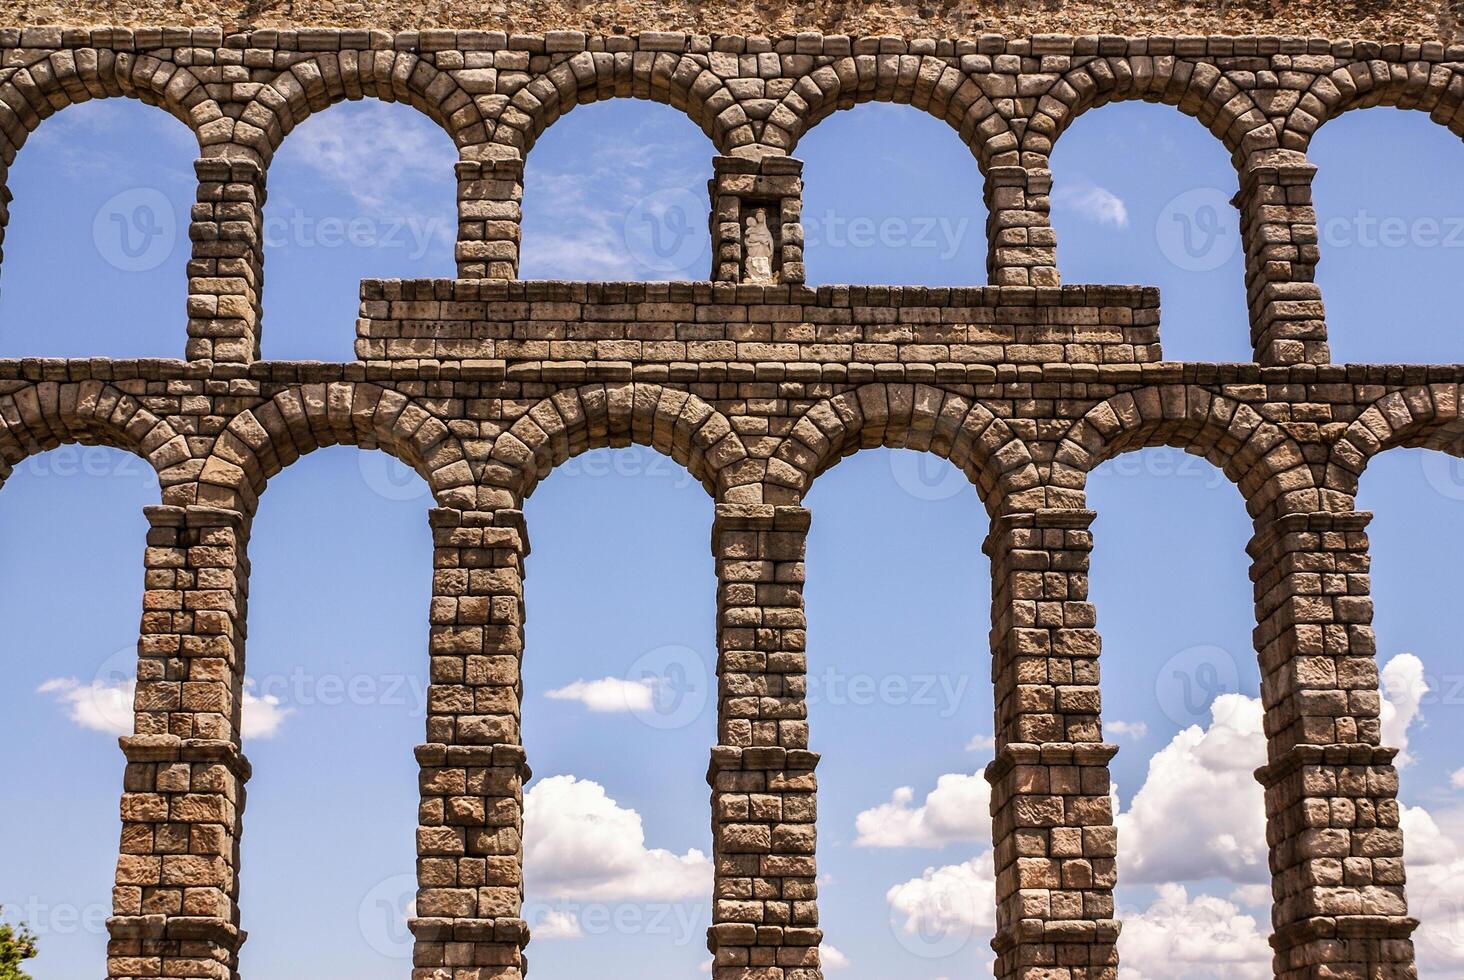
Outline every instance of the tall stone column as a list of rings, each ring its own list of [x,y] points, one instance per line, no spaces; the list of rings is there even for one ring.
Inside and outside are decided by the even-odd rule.
[[[522,786],[530,777],[521,740],[520,720],[524,561],[529,549],[521,510],[511,509],[479,512],[437,508],[429,514],[435,546],[430,636],[431,668],[426,743],[417,748],[420,776],[417,916],[409,923],[415,939],[413,980],[521,980],[526,969],[527,925],[521,917],[523,893]]]
[[[162,979],[231,980],[237,976],[237,953],[245,935],[239,929],[238,896],[239,838],[249,766],[239,747],[248,569],[245,553],[248,519],[240,513],[204,507],[155,506],[145,509],[150,524],[145,555],[145,585],[135,704],[135,734],[120,739],[127,760],[121,810],[123,825],[108,949],[108,976],[114,980],[158,980]]]
[[[787,156],[744,157],[718,156],[714,158],[714,175],[709,184],[713,262],[711,280],[719,282],[774,282],[796,285],[805,281],[802,222],[802,161]],[[755,243],[749,248],[750,222],[754,228],[764,227],[770,239],[771,255],[764,270],[757,260]]]
[[[1245,248],[1247,294],[1256,360],[1263,365],[1276,366],[1303,363],[1327,363],[1330,359],[1322,297],[1314,276],[1319,254],[1317,223],[1312,197],[1312,184],[1316,169],[1297,151],[1271,150],[1253,154],[1246,164],[1235,203],[1241,213],[1242,238]]]
[[[715,886],[713,921],[708,937],[714,980],[816,980],[821,976],[818,947],[821,939],[816,903],[815,840],[817,754],[809,751],[806,700],[806,623],[803,605],[804,558],[809,512],[799,506],[717,504],[712,540],[718,579],[718,745],[713,749],[708,778],[712,791]]]
[[[1265,794],[1273,887],[1275,974],[1279,980],[1316,980],[1333,977],[1416,977],[1410,936],[1418,923],[1407,915],[1394,749],[1380,746],[1380,699],[1370,596],[1367,512],[1288,514],[1260,530],[1250,544],[1269,763],[1256,772]]]
[[[199,186],[189,225],[192,253],[188,268],[189,287],[187,359],[245,364],[259,357],[262,311],[265,175],[260,165],[249,159],[201,158],[194,163]]]
[[[1001,980],[1111,980],[1116,976],[1118,923],[1114,919],[1116,836],[1111,808],[1109,763],[1117,748],[1102,741],[1098,658],[1100,650],[1094,606],[1087,600],[1092,511],[1056,509],[997,517],[986,545],[994,575],[992,636],[997,752],[985,775],[991,784],[997,897],[996,976]]]
[[[985,199],[988,215],[988,282],[992,285],[1054,286],[1059,284],[1056,256],[1056,238],[1050,223],[1050,198],[1052,176],[1044,158],[1039,166],[1002,165],[989,168],[985,183]]]
[[[497,278],[516,279],[519,272],[524,162],[517,158],[478,161],[460,160],[456,166],[457,185],[458,231],[455,253],[458,277],[465,279]]]

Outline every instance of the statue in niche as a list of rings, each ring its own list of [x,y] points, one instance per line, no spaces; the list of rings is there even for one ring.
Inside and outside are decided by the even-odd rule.
[[[746,230],[744,241],[745,264],[747,280],[751,282],[771,282],[775,279],[773,267],[774,239],[771,231],[768,227],[766,209],[760,208],[746,219]]]

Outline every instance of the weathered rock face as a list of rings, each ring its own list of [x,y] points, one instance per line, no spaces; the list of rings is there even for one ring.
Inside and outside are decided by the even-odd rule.
[[[516,980],[524,974],[522,787],[530,772],[520,733],[525,498],[555,466],[591,448],[641,442],[679,460],[715,498],[719,663],[718,737],[709,771],[716,874],[711,945],[716,980],[813,980],[820,976],[815,836],[817,735],[807,728],[803,562],[811,482],[844,455],[881,444],[936,452],[966,471],[989,509],[997,755],[991,767],[997,894],[996,974],[1003,980],[1116,980],[1115,839],[1101,710],[1097,613],[1088,599],[1087,473],[1119,453],[1166,443],[1209,458],[1240,488],[1256,527],[1250,548],[1270,761],[1262,770],[1274,880],[1275,976],[1289,980],[1414,977],[1392,749],[1381,746],[1365,515],[1354,510],[1358,478],[1374,455],[1401,444],[1464,453],[1463,366],[1333,365],[1314,268],[1319,256],[1307,148],[1316,129],[1346,110],[1383,103],[1418,109],[1464,133],[1464,46],[1275,36],[952,36],[938,41],[803,33],[778,39],[670,33],[219,29],[205,27],[0,29],[0,127],[5,167],[46,116],[88,97],[143,97],[186,121],[200,141],[187,310],[178,310],[181,360],[0,360],[0,479],[28,455],[68,442],[106,443],[145,457],[159,473],[163,500],[150,509],[134,735],[122,740],[128,763],[108,973],[112,980],[234,979],[241,936],[237,878],[247,766],[240,741],[251,518],[271,476],[320,446],[343,443],[387,451],[421,472],[435,494],[429,709],[421,763],[415,980]],[[363,282],[355,362],[326,364],[260,360],[261,224],[269,160],[295,124],[336,102],[367,97],[408,101],[445,128],[459,148],[457,279]],[[1079,113],[1125,98],[1162,102],[1199,118],[1232,153],[1245,258],[1253,363],[1164,363],[1157,291],[1135,287],[1060,284],[1048,211],[1050,149]],[[651,284],[517,281],[523,169],[537,136],[576,104],[617,97],[653,98],[688,112],[718,151],[707,207],[715,258],[708,282]],[[972,150],[989,208],[987,286],[952,289],[804,285],[798,140],[830,112],[866,101],[902,102],[946,120]],[[1431,36],[1434,12],[1387,3],[1374,36]],[[1352,31],[1317,4],[1295,30]],[[397,24],[368,6],[318,19]],[[1072,4],[1049,18],[1084,17],[1107,9]],[[1255,14],[1234,4],[1219,23]]]
[[[992,0],[877,3],[866,0],[763,0],[750,4],[638,0],[543,0],[529,4],[495,0],[485,3],[437,0],[412,5],[388,0],[267,0],[249,4],[206,0],[181,6],[165,0],[82,2],[78,0],[16,0],[8,6],[6,22],[18,25],[222,26],[228,30],[314,26],[364,28],[398,31],[437,28],[465,30],[494,29],[526,34],[566,29],[620,35],[649,31],[671,31],[713,35],[792,35],[800,32],[916,38],[1000,34],[1012,37],[1052,33],[1080,35],[1270,35],[1410,41],[1456,38],[1460,29],[1458,0],[1206,0],[1153,0],[1140,4],[1107,0]]]

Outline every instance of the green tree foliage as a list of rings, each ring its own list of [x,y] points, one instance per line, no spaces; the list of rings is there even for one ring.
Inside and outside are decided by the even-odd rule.
[[[20,963],[37,955],[34,937],[23,924],[17,928],[7,924],[0,924],[0,980],[31,980],[31,976],[21,970]]]

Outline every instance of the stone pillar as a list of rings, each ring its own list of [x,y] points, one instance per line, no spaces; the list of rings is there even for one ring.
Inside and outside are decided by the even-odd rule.
[[[135,734],[120,740],[127,760],[121,810],[123,825],[108,949],[108,976],[114,980],[159,980],[165,978],[232,980],[237,976],[237,952],[245,936],[239,929],[237,870],[245,783],[250,774],[239,741],[248,571],[245,552],[248,521],[240,513],[204,507],[147,507],[150,525],[145,556],[145,586],[135,705]]]
[[[803,607],[804,553],[810,513],[799,506],[717,504],[712,540],[718,578],[718,745],[713,749],[708,778],[712,791],[715,885],[713,923],[708,933],[714,980],[817,980],[821,975],[818,947],[821,939],[816,902],[815,839],[817,754],[809,751],[806,700],[806,625]]]
[[[263,276],[263,210],[265,202],[265,172],[256,162],[241,159],[203,158],[194,162],[198,180],[197,199],[191,214],[190,231],[192,254],[188,267],[189,286],[187,359],[245,364],[259,357]]]
[[[1269,763],[1256,772],[1265,792],[1274,902],[1272,942],[1277,980],[1319,980],[1331,977],[1416,977],[1410,935],[1418,923],[1407,915],[1394,750],[1380,746],[1379,695],[1370,595],[1368,542],[1365,531],[1370,513],[1287,514],[1260,530],[1250,544]]]
[[[1059,284],[1056,256],[1056,238],[1050,223],[1050,197],[1052,176],[1044,158],[1039,166],[993,166],[986,175],[984,196],[988,214],[988,283],[992,285],[1054,286]]]
[[[518,277],[520,251],[524,165],[520,158],[476,161],[460,160],[456,166],[457,185],[458,233],[455,252],[458,279],[498,278],[511,279]]]
[[[1330,362],[1322,297],[1314,279],[1318,256],[1318,233],[1311,188],[1316,169],[1297,151],[1271,150],[1252,154],[1242,175],[1241,189],[1234,202],[1241,213],[1242,238],[1245,247],[1246,283],[1256,361],[1267,366]]]
[[[802,188],[802,161],[784,156],[768,156],[757,159],[741,157],[717,156],[714,160],[714,176],[708,185],[711,200],[712,280],[720,282],[775,282],[797,284],[805,281],[801,216]],[[773,241],[770,279],[750,268],[745,243],[748,221],[762,210]]]
[[[526,970],[527,925],[521,917],[523,893],[522,786],[530,777],[520,736],[521,662],[523,647],[523,575],[528,546],[521,510],[508,509],[486,512],[435,509],[429,514],[435,544],[430,636],[431,669],[426,744],[417,747],[420,776],[417,916],[409,923],[415,939],[413,980],[521,980]]]
[[[991,785],[997,897],[996,972],[997,980],[1111,980],[1116,976],[1118,924],[1114,918],[1116,837],[1110,799],[1109,762],[1118,748],[1102,741],[1098,658],[1100,642],[1088,593],[1092,511],[1053,509],[996,518],[986,545],[994,576],[992,623],[993,677],[995,685],[997,754],[985,773]]]

